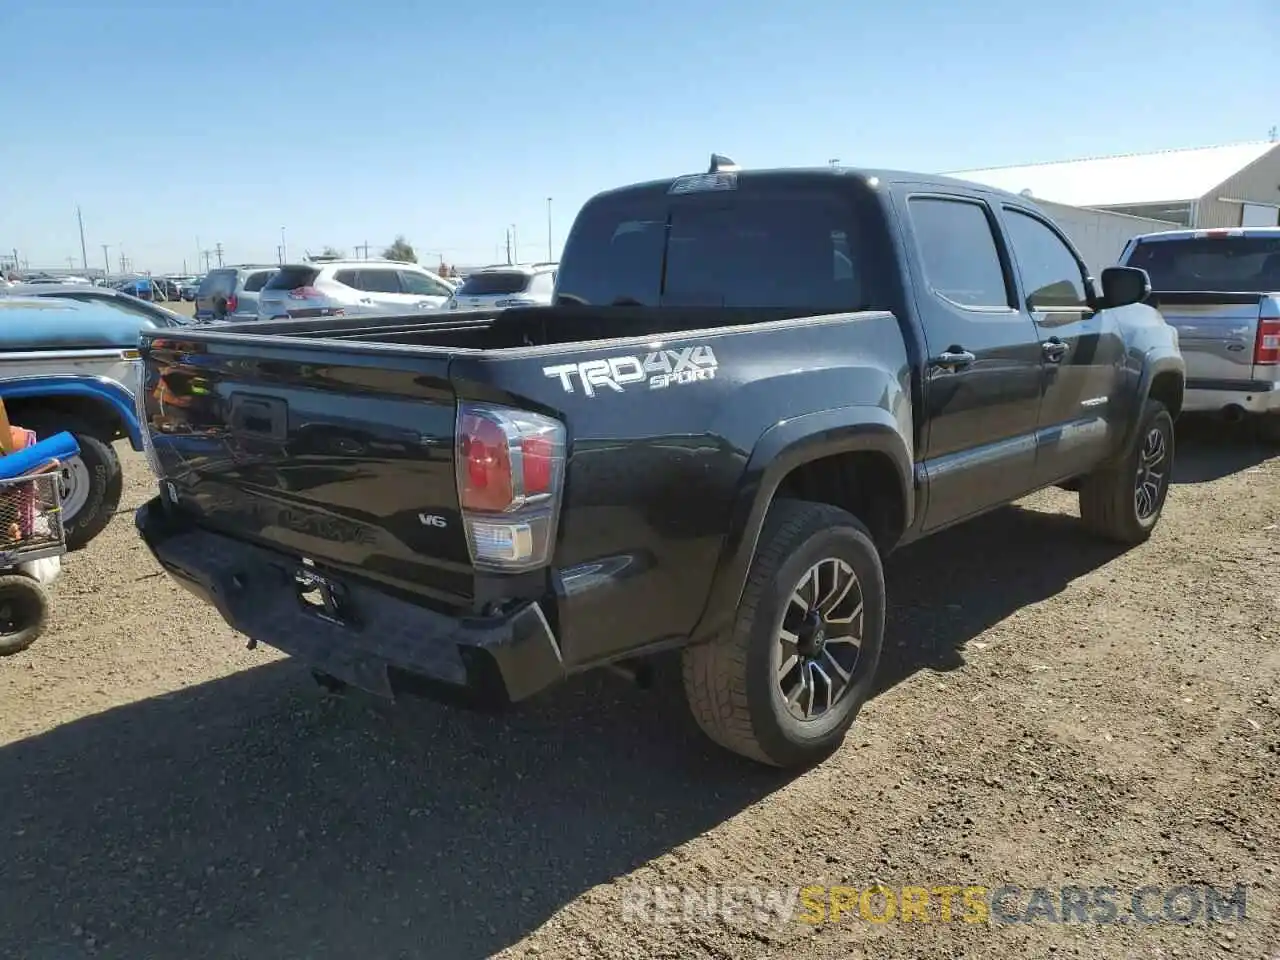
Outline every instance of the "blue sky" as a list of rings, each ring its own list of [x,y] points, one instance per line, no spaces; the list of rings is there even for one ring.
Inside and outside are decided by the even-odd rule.
[[[425,260],[492,261],[509,224],[515,225],[522,260],[546,257],[548,195],[556,253],[575,211],[593,192],[623,183],[696,170],[717,150],[748,166],[819,165],[834,157],[848,164],[935,171],[1264,138],[1280,117],[1280,4],[1273,0],[1039,0],[903,0],[872,4],[827,0],[787,4],[757,0],[564,0],[559,4],[488,0],[473,7],[385,0],[193,4],[188,0],[0,0],[0,101],[7,116],[0,134],[0,250],[16,248],[34,266],[80,261],[75,205],[83,208],[91,265],[102,265],[104,242],[115,264],[122,246],[136,268],[166,271],[195,266],[197,247],[222,243],[228,262],[274,261],[283,225],[291,258],[323,246],[384,245],[403,232]]]

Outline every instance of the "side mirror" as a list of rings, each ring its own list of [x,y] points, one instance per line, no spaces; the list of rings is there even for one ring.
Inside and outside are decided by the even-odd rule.
[[[1146,271],[1139,268],[1119,266],[1114,266],[1104,269],[1101,274],[1102,304],[1103,309],[1125,306],[1145,301],[1151,295],[1151,283]]]

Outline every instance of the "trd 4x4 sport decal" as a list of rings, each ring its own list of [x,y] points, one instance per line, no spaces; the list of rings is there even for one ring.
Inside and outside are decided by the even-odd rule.
[[[629,384],[647,383],[647,389],[653,390],[714,379],[719,365],[712,349],[708,344],[656,351],[642,356],[619,356],[544,367],[543,372],[547,377],[558,378],[567,393],[575,392],[574,377],[580,382],[582,393],[592,398],[600,388],[622,393]]]

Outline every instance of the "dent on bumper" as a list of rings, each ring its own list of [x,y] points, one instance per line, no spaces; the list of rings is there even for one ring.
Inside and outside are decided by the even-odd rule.
[[[394,696],[390,670],[399,670],[421,681],[429,693],[487,702],[520,701],[559,680],[566,675],[556,640],[538,604],[528,604],[505,618],[458,618],[436,612],[347,579],[343,583],[352,617],[342,624],[323,619],[299,599],[295,584],[297,559],[188,524],[175,523],[158,497],[136,510],[135,523],[150,552],[175,581],[203,601],[214,606],[233,629],[372,693]]]

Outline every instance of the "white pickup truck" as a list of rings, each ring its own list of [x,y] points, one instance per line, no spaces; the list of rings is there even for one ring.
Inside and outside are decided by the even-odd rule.
[[[1185,412],[1214,412],[1233,420],[1254,419],[1264,440],[1280,443],[1280,227],[1166,231],[1134,237],[1121,256],[1121,264],[1146,269],[1152,284],[1151,304],[1159,309],[1167,322],[1177,330],[1186,368]]]

